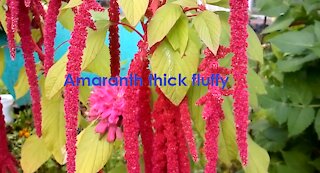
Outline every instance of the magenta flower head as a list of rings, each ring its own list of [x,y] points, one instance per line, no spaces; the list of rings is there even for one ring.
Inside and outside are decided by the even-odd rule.
[[[89,121],[97,120],[98,122],[96,128],[96,132],[101,134],[108,133],[107,138],[108,142],[113,142],[116,138],[121,139],[122,137],[122,132],[119,126],[121,125],[123,109],[124,109],[124,93],[125,89],[121,86],[113,86],[108,85],[104,86],[99,86],[94,88],[89,99],[90,108],[88,117]]]

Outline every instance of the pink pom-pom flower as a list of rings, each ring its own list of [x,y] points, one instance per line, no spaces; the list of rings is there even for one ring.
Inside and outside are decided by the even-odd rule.
[[[122,116],[124,105],[124,99],[123,97],[125,89],[121,86],[114,86],[107,85],[103,86],[98,86],[94,88],[89,99],[90,108],[88,117],[89,121],[99,120],[95,130],[96,132],[101,134],[108,133],[107,138],[108,142],[113,142],[116,138],[121,139],[122,137],[122,132],[119,126],[121,125]]]

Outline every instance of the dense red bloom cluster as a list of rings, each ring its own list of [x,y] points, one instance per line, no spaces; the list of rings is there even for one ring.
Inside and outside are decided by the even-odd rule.
[[[19,6],[19,1],[15,0],[9,0],[7,1],[8,7],[8,9],[6,13],[7,32],[7,37],[10,53],[11,58],[14,60],[16,53],[16,47],[14,37],[14,35],[18,28],[18,24]]]
[[[218,160],[218,146],[219,126],[220,120],[224,118],[223,110],[222,109],[221,105],[223,101],[222,96],[220,90],[220,88],[216,87],[210,87],[208,93],[204,96],[198,100],[197,104],[200,105],[204,105],[203,113],[203,118],[206,122],[206,126],[205,143],[204,145],[205,153],[207,159],[207,163],[205,168],[205,172],[209,172],[216,171],[216,164]]]
[[[187,96],[182,102],[179,107],[180,111],[182,125],[183,132],[188,144],[190,152],[192,156],[194,161],[197,162],[198,160],[198,154],[196,148],[196,146],[193,134],[192,127],[191,117],[188,108],[188,101]]]
[[[46,12],[43,7],[43,5],[42,5],[40,0],[33,0],[32,3],[34,8],[36,9],[40,16],[42,16],[43,20],[44,18],[45,20]]]
[[[45,50],[44,69],[44,73],[47,74],[50,68],[54,63],[54,40],[56,36],[56,26],[57,18],[59,13],[59,9],[61,5],[62,1],[60,0],[50,0],[46,16],[45,18],[46,18],[44,26],[44,46]]]
[[[20,4],[19,23],[19,31],[18,31],[21,38],[21,49],[22,47],[25,62],[26,72],[28,79],[32,101],[32,109],[34,121],[34,127],[35,125],[37,135],[40,137],[42,133],[41,132],[41,120],[42,122],[41,108],[40,91],[39,89],[36,69],[35,62],[33,54],[35,48],[32,40],[31,30],[30,32],[31,22],[29,16],[24,14],[28,14],[28,8],[25,7],[24,4]]]
[[[229,20],[231,27],[231,39],[230,46],[231,50],[234,54],[232,61],[232,72],[235,83],[234,86],[234,102],[233,106],[236,125],[237,135],[237,141],[240,155],[243,165],[247,165],[247,140],[248,118],[249,111],[248,94],[247,77],[248,60],[246,50],[247,46],[247,42],[246,40],[248,36],[247,30],[248,20],[248,0],[230,0],[230,6],[231,12]]]
[[[17,173],[16,165],[17,163],[15,159],[11,154],[9,151],[8,146],[6,133],[6,129],[5,125],[4,116],[2,111],[3,107],[1,101],[1,96],[0,99],[0,154],[0,173],[6,173],[8,172],[13,173]]]
[[[126,150],[125,158],[127,163],[128,172],[132,173],[135,172],[140,172],[139,157],[139,146],[138,139],[139,131],[141,131],[142,139],[144,147],[145,145],[144,155],[151,154],[152,150],[150,143],[152,139],[151,119],[149,119],[151,110],[150,106],[148,107],[150,99],[150,89],[148,86],[148,82],[142,86],[128,86],[126,90],[124,95],[125,101],[125,108],[123,116],[124,138],[124,146]],[[130,66],[128,74],[142,76],[145,80],[149,74],[148,65],[149,63],[147,57],[147,44],[143,41],[138,42],[139,51],[135,55],[135,57]],[[150,162],[149,156],[147,156],[145,161]],[[150,170],[149,164],[147,167],[146,165],[147,170]]]
[[[92,0],[86,0],[80,5],[79,10],[75,17],[75,24],[74,29],[71,35],[67,66],[67,74],[71,75],[73,79],[75,79],[80,76],[82,59],[83,51],[86,46],[87,29],[88,26],[92,26],[93,22],[89,10],[97,10],[102,11],[103,9],[97,5],[96,1]],[[65,108],[66,130],[67,142],[66,140],[67,160],[67,169],[68,173],[74,173],[75,171],[76,142],[77,130],[77,119],[79,108],[79,88],[76,86],[67,85],[65,88],[65,98],[64,102]]]
[[[120,49],[119,51],[120,46],[119,39],[119,31],[118,24],[120,17],[119,4],[118,6],[117,0],[110,0],[110,6],[108,10],[109,14],[110,21],[113,23],[109,28],[109,47],[111,59],[111,76],[118,76],[120,72]]]

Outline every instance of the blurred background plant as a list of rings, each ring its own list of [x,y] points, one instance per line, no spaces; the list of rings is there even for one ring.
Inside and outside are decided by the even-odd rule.
[[[269,173],[312,173],[320,171],[320,152],[319,148],[320,130],[320,60],[320,0],[256,0],[256,6],[259,13],[273,18],[274,22],[262,31],[261,34],[265,49],[265,64],[262,66],[257,66],[260,76],[264,79],[266,88],[268,94],[259,96],[259,101],[260,109],[252,114],[251,133],[257,143],[268,151],[270,156],[270,160]]]

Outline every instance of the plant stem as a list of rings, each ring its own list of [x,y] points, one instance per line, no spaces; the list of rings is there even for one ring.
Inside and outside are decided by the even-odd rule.
[[[116,22],[116,24],[118,24],[128,27],[134,31],[143,39],[144,39],[143,34],[138,31],[132,26],[128,24],[120,22]]]

